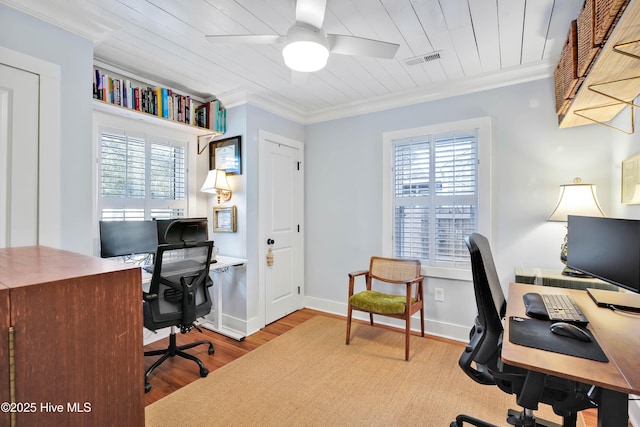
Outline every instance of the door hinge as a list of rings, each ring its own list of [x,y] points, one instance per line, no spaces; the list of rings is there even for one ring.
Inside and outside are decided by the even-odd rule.
[[[299,234],[300,230],[300,226],[298,223],[297,227],[297,231]]]
[[[297,288],[299,296],[301,292],[301,287],[299,286]]]
[[[298,172],[300,169],[301,163],[299,160],[297,163],[297,168]]]

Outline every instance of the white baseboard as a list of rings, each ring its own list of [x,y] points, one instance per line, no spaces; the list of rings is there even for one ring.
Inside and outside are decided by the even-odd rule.
[[[169,337],[171,329],[170,327],[159,329],[156,332],[143,328],[143,345],[147,345],[149,344],[163,339]]]
[[[457,325],[443,322],[439,322],[431,319],[425,318],[425,333],[431,335],[458,341],[464,342],[468,341],[470,325]],[[311,309],[347,317],[347,304],[313,297],[305,297],[305,307]],[[393,327],[404,328],[403,321],[383,316],[377,316],[374,320],[378,323]],[[420,322],[418,317],[414,316],[412,319],[411,330],[420,332]],[[354,311],[353,317],[360,320],[368,321],[368,315],[362,312]]]

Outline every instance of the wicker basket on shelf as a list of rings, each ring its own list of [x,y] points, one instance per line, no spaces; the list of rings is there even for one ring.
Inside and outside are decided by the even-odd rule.
[[[595,4],[596,0],[585,0],[577,19],[577,76],[582,77],[586,76],[593,61],[600,49],[600,45],[595,43],[594,27],[595,23]]]
[[[594,40],[595,44],[600,45],[605,42],[614,23],[619,17],[619,15],[623,8],[627,5],[629,0],[595,0],[594,13]]]
[[[578,54],[577,45],[577,23],[575,19],[571,23],[567,38],[563,47],[559,61],[554,73],[556,101],[556,110],[557,114],[564,114],[571,100],[575,95],[579,86],[578,84],[580,80],[577,74],[577,58]]]

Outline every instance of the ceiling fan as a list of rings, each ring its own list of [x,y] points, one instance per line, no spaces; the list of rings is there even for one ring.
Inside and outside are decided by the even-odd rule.
[[[207,35],[206,37],[210,42],[221,43],[272,44],[284,45],[282,53],[286,65],[294,71],[305,72],[312,72],[320,70],[325,66],[330,53],[359,56],[366,56],[379,58],[392,59],[399,48],[398,44],[347,35],[328,34],[321,28],[324,20],[326,5],[326,0],[296,0],[296,21],[289,29],[286,35]]]

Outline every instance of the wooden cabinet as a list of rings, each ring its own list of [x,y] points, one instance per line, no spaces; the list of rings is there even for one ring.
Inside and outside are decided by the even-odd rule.
[[[36,246],[0,249],[0,343],[0,384],[8,384],[10,367],[15,373],[10,387],[0,387],[0,402],[15,401],[15,413],[0,413],[0,425],[95,426],[144,426],[144,411],[141,276],[139,269],[96,258],[45,247]],[[10,334],[14,343],[14,359],[10,361],[8,343]]]
[[[640,54],[640,0],[630,0],[626,6],[622,8],[615,17],[611,19],[612,28],[600,50],[597,44],[597,37],[603,38],[603,24],[598,24],[595,28],[593,48],[597,54],[589,68],[582,63],[577,64],[576,83],[578,87],[565,109],[559,112],[559,126],[563,128],[595,123],[601,123],[606,125],[640,94],[640,59],[635,56]],[[628,133],[634,130],[631,122],[626,129],[618,129]],[[588,72],[583,76],[579,73],[588,68]],[[577,39],[581,38],[579,24]],[[587,55],[595,53],[587,48]],[[586,4],[591,4],[591,0],[587,0]]]

